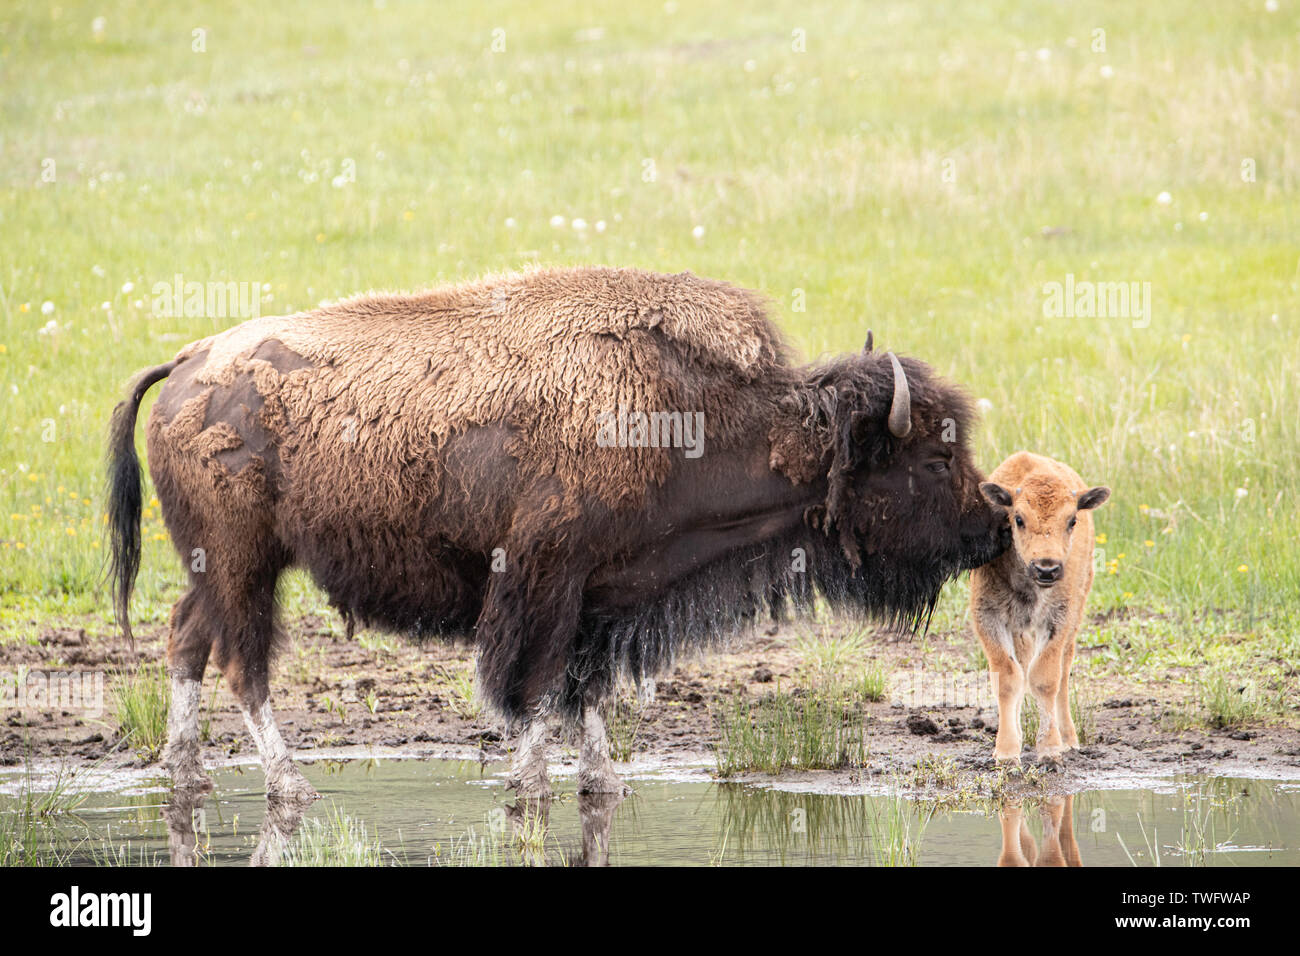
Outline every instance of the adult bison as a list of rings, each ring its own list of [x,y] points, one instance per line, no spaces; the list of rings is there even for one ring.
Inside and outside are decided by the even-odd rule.
[[[599,706],[621,675],[638,681],[762,614],[807,607],[818,593],[838,608],[909,624],[926,619],[946,579],[995,558],[1007,545],[1006,517],[984,501],[966,443],[971,415],[968,400],[921,362],[870,349],[818,366],[795,366],[757,294],[686,273],[666,276],[630,269],[571,268],[511,274],[411,295],[372,295],[298,315],[255,319],[182,348],[173,361],[140,374],[111,424],[109,509],[116,611],[123,631],[140,554],[141,475],[134,445],[134,421],[145,390],[168,378],[147,422],[148,463],[172,540],[189,568],[190,588],[173,609],[168,654],[173,699],[165,761],[179,787],[206,786],[196,737],[200,681],[211,653],[238,699],[266,770],[268,794],[316,796],[289,756],[270,710],[267,672],[280,637],[274,621],[276,580],[291,565],[306,568],[348,620],[417,636],[465,637],[477,645],[480,692],[521,736],[511,781],[526,796],[546,792],[545,716],[557,713],[581,733],[580,790],[598,792],[622,788],[611,767]]]

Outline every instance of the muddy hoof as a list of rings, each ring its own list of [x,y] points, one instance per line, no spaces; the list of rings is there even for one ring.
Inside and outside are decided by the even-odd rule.
[[[1036,764],[1041,769],[1049,771],[1060,771],[1064,769],[1064,754],[1042,754],[1037,757]]]
[[[319,800],[321,796],[298,769],[291,765],[269,776],[267,784],[267,800],[280,801],[287,804],[306,804]]]
[[[994,757],[994,764],[998,769],[1002,769],[1010,771],[1019,771],[1021,768],[1021,760],[1019,756],[1014,756],[1010,757]]]

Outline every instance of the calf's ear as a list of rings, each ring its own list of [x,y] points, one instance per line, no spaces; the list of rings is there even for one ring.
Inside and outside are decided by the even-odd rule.
[[[1095,486],[1078,495],[1077,506],[1078,510],[1086,510],[1093,509],[1103,504],[1110,497],[1110,489],[1105,486]]]
[[[985,481],[979,485],[980,492],[989,503],[997,506],[1010,507],[1012,503],[1012,497],[1006,489],[997,483]]]

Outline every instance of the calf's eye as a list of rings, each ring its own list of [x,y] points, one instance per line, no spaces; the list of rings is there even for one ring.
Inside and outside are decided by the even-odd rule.
[[[1015,520],[1017,527],[1023,528],[1025,525],[1023,518],[1019,515],[1015,515]]]
[[[1078,518],[1071,518],[1067,526],[1067,530],[1072,531],[1076,524]]]

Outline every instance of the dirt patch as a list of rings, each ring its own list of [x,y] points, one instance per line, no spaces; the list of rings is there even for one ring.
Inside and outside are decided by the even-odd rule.
[[[500,724],[487,714],[472,714],[464,697],[474,670],[470,648],[436,644],[414,647],[395,637],[365,634],[346,641],[337,622],[307,616],[289,626],[292,642],[276,664],[272,698],[286,741],[299,752],[375,747],[416,757],[469,746],[488,760],[507,755]],[[989,773],[998,712],[987,695],[985,674],[970,669],[972,639],[962,631],[899,639],[882,632],[869,639],[863,653],[890,674],[886,698],[867,707],[868,768],[823,776],[828,786],[880,775],[923,773],[937,763],[964,775]],[[1181,773],[1300,779],[1300,731],[1286,727],[1171,730],[1166,714],[1181,701],[1174,684],[1152,697],[1153,686],[1128,686],[1120,679],[1080,682],[1091,702],[1088,740],[1052,777],[1054,789],[1077,789],[1118,779]],[[728,651],[688,661],[659,679],[653,701],[629,703],[624,723],[615,726],[636,758],[668,765],[705,759],[719,738],[716,714],[737,700],[793,689],[808,680],[806,659],[797,650],[796,633],[783,627],[737,639]],[[0,672],[76,670],[104,672],[105,713],[97,718],[67,710],[0,710],[0,765],[17,765],[26,758],[65,759],[74,765],[100,759],[117,744],[112,715],[112,690],[120,672],[162,658],[167,631],[156,627],[138,632],[136,653],[118,636],[98,636],[88,627],[62,626],[44,629],[37,642],[0,643]],[[206,727],[205,760],[211,765],[254,754],[233,697],[211,669],[204,685],[201,717]],[[139,755],[113,756],[111,764],[147,766]],[[814,774],[790,774],[790,781],[813,779]]]

